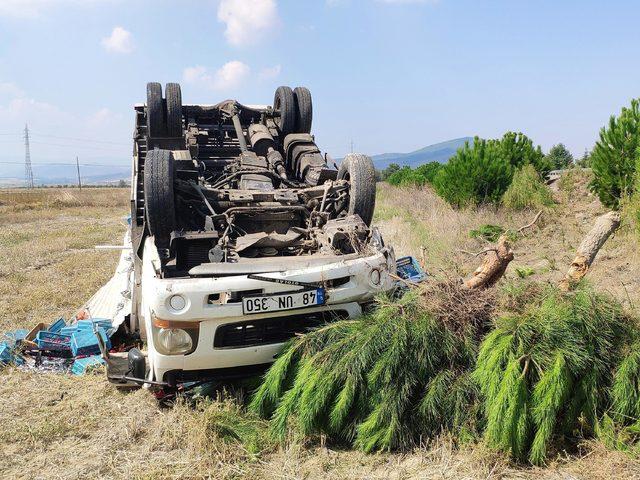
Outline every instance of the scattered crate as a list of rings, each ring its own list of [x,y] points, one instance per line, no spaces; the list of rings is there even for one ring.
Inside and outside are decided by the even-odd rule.
[[[39,332],[44,330],[48,330],[49,324],[41,322],[40,322],[30,330],[27,334],[25,338],[28,341],[34,342],[36,337]]]
[[[59,352],[67,352],[71,351],[71,336],[42,330],[36,335],[35,342],[40,349]]]
[[[0,365],[4,365],[15,364],[20,365],[24,363],[24,359],[18,354],[16,354],[16,350],[7,342],[0,342]]]
[[[105,365],[105,362],[100,355],[93,355],[87,357],[77,358],[73,363],[71,369],[71,373],[75,375],[82,375],[100,366]]]
[[[66,322],[64,318],[60,318],[53,323],[51,325],[48,329],[49,332],[59,333],[63,328],[64,327],[66,327]]]
[[[410,256],[400,258],[396,261],[397,271],[397,275],[402,279],[409,282],[417,283],[425,280],[427,276],[416,259]]]
[[[98,336],[99,335],[108,349],[111,348],[110,340],[104,328],[98,327],[95,332],[92,330],[80,329],[71,336],[71,351],[73,356],[90,355],[99,354],[100,352]]]
[[[12,346],[18,344],[23,341],[28,333],[28,331],[24,329],[18,329],[13,331],[5,333],[4,338],[7,343]]]
[[[41,321],[29,331],[22,329],[0,334],[0,365],[14,364],[37,369],[65,372],[69,372],[80,375],[96,366],[104,363],[101,357],[100,345],[104,344],[107,349],[111,348],[110,337],[115,330],[111,320],[103,318],[86,318],[78,320],[73,325],[67,325],[65,318],[59,318],[50,325]],[[55,360],[54,368],[43,367],[44,363],[48,365]]]

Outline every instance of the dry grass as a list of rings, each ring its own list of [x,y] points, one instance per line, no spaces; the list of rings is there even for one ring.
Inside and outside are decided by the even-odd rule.
[[[107,280],[112,274],[119,253],[112,251],[94,251],[95,244],[120,243],[126,226],[122,219],[127,213],[128,190],[120,189],[103,189],[85,189],[81,192],[61,189],[11,190],[0,191],[0,252],[0,303],[0,331],[12,328],[23,327],[62,316],[67,317]]]
[[[386,241],[395,247],[397,255],[420,255],[421,247],[425,247],[427,271],[435,276],[466,276],[478,266],[478,258],[463,252],[479,252],[488,246],[486,240],[470,238],[470,231],[486,224],[492,224],[515,230],[529,223],[536,214],[532,211],[512,212],[501,208],[481,207],[474,209],[454,210],[427,187],[420,189],[404,189],[379,183],[375,221],[379,224]],[[535,280],[558,282],[572,261],[577,247],[597,216],[606,211],[595,197],[586,192],[584,174],[565,180],[564,189],[556,193],[557,205],[552,209],[545,211],[537,224],[514,242],[515,259],[507,271],[507,278],[516,278],[518,269],[532,275]],[[608,241],[599,253],[588,277],[596,287],[609,291],[629,307],[640,309],[640,243],[637,235],[631,228],[623,228]]]
[[[295,443],[286,449],[253,455],[236,443],[225,442],[216,437],[211,422],[227,407],[217,402],[205,402],[194,408],[182,405],[162,410],[146,389],[131,393],[119,393],[100,376],[73,377],[53,374],[35,374],[6,368],[0,375],[0,478],[54,478],[58,479],[97,478],[167,479],[174,478],[341,479],[345,478],[390,479],[499,479],[640,478],[640,465],[625,455],[608,451],[598,444],[587,444],[578,456],[556,458],[546,469],[526,469],[508,463],[503,457],[479,445],[456,448],[445,438],[406,454],[365,454],[319,447],[304,448]],[[128,191],[115,189],[87,189],[82,192],[50,189],[29,192],[0,191],[0,331],[70,314],[110,277],[117,261],[117,252],[95,252],[93,244],[119,242],[125,227],[120,220],[128,211]],[[377,215],[389,241],[397,244],[398,251],[415,254],[421,245],[427,245],[430,268],[467,272],[477,262],[452,250],[481,248],[479,241],[468,238],[468,230],[484,223],[498,223],[510,227],[527,223],[530,213],[512,215],[489,210],[453,212],[428,191],[410,193],[382,186]],[[567,213],[562,218],[562,225],[556,226],[548,219],[532,237],[517,243],[516,263],[526,264],[553,251],[560,268],[565,266],[561,243],[545,245],[557,231],[565,231],[565,252],[586,227],[582,221]],[[597,262],[610,266],[619,255],[627,255],[626,262],[637,262],[620,237],[605,248]],[[596,266],[590,276],[605,275],[607,269]]]

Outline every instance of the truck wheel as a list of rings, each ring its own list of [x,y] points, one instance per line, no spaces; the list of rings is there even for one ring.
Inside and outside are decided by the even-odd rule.
[[[362,154],[347,154],[341,164],[338,171],[338,179],[348,180],[350,184],[349,194],[347,202],[347,210],[349,214],[358,214],[366,224],[370,225],[372,220],[375,206],[376,187],[375,170],[373,163],[370,157]]]
[[[182,106],[181,89],[179,83],[167,83],[165,88],[167,123],[167,135],[170,137],[182,137],[183,130],[182,127]]]
[[[169,248],[170,236],[175,227],[175,213],[173,179],[174,173],[174,167],[172,155],[170,150],[153,149],[146,156],[144,168],[144,205],[147,224],[150,234],[155,237],[156,248]]]
[[[305,87],[296,87],[293,92],[296,109],[296,125],[295,129],[296,133],[311,133],[312,119],[312,98],[309,89]]]
[[[156,82],[147,83],[147,133],[148,137],[164,137],[166,134],[166,129],[163,99],[162,98],[162,88],[160,84]]]
[[[280,115],[275,117],[275,121],[276,125],[280,131],[281,137],[281,141],[283,141],[285,136],[295,131],[296,117],[296,110],[294,96],[290,87],[286,86],[281,86],[276,89],[273,108]]]

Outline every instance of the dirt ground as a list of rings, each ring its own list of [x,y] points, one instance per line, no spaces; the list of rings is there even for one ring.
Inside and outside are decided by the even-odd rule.
[[[504,457],[480,445],[457,448],[446,438],[404,454],[366,454],[323,447],[303,448],[298,445],[260,455],[249,454],[236,444],[228,444],[211,435],[211,412],[221,407],[215,402],[202,402],[196,409],[182,404],[170,409],[161,409],[146,389],[127,394],[114,390],[101,375],[76,377],[54,374],[36,374],[9,368],[0,371],[0,478],[49,479],[108,478],[161,479],[177,478],[388,479],[499,479],[514,478],[577,479],[640,478],[640,464],[622,453],[609,451],[597,443],[586,444],[571,456],[561,453],[545,468],[524,468],[508,463]],[[0,332],[70,315],[112,274],[119,253],[93,250],[93,245],[119,242],[126,226],[122,219],[128,211],[128,191],[117,189],[90,189],[78,190],[44,189],[33,191],[0,191]],[[528,223],[536,212],[512,214],[499,210],[453,211],[428,190],[403,190],[380,185],[376,221],[399,254],[418,254],[424,245],[428,270],[435,275],[464,275],[472,271],[478,259],[459,250],[480,251],[485,243],[469,237],[469,230],[490,222],[512,229]],[[579,182],[577,188],[566,186],[557,193],[560,204],[555,210],[544,214],[538,226],[514,243],[516,256],[508,275],[533,275],[543,280],[556,281],[569,263],[580,238],[602,209]],[[622,230],[603,248],[590,275],[591,280],[634,308],[640,303],[638,243],[634,236]]]

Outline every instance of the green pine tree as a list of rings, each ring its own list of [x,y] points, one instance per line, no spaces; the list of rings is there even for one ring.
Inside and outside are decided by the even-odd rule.
[[[621,201],[632,193],[634,185],[636,172],[636,157],[640,141],[640,100],[634,99],[629,107],[624,107],[618,117],[611,116],[608,125],[602,128],[600,132],[600,137],[594,148],[590,159],[594,177],[590,187],[598,196],[604,205],[613,209],[618,209]]]
[[[433,184],[437,193],[451,204],[457,207],[487,203],[498,203],[509,186],[516,170],[526,164],[530,164],[541,174],[545,174],[552,168],[539,147],[535,147],[530,139],[521,133],[508,132],[500,140],[487,140],[476,137],[472,145],[465,144],[435,176]]]
[[[561,143],[553,146],[550,150],[546,157],[552,168],[557,170],[569,168],[574,164],[574,160],[573,156],[565,146]]]

